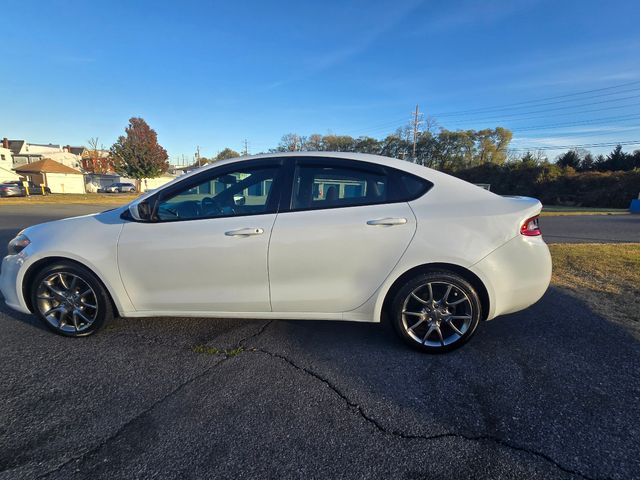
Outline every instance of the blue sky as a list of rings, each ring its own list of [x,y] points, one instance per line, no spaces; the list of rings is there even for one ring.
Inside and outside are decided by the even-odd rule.
[[[0,136],[63,144],[85,144],[88,138],[98,136],[107,147],[122,133],[130,116],[143,116],[156,131],[174,163],[183,155],[192,158],[197,145],[206,157],[227,146],[240,151],[245,137],[253,153],[275,146],[284,133],[333,133],[382,137],[408,121],[416,102],[442,126],[450,129],[504,126],[514,129],[514,148],[640,140],[640,35],[636,24],[640,16],[640,1],[545,1],[541,0],[467,1],[312,1],[272,2],[54,1],[2,0],[0,36]],[[504,105],[499,110],[481,110]]]

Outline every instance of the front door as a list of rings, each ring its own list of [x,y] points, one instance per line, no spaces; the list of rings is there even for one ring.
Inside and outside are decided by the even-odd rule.
[[[124,225],[118,244],[118,261],[123,283],[137,311],[171,312],[269,312],[270,306],[267,261],[268,243],[277,212],[280,164],[276,159],[267,161],[239,162],[217,168],[175,184],[166,193],[160,192],[156,210],[156,221],[148,223],[129,222]]]

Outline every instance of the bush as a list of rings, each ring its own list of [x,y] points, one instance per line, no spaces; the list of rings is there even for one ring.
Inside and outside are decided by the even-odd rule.
[[[530,196],[540,199],[544,204],[610,208],[628,208],[630,201],[640,194],[640,169],[612,172],[577,172],[571,167],[562,168],[555,164],[544,162],[539,164],[526,162],[513,162],[501,166],[488,164],[452,173],[457,177],[473,183],[489,183],[493,192],[503,195],[517,195]]]

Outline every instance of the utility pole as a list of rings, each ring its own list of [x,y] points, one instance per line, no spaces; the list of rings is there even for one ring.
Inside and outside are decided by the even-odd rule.
[[[243,149],[242,154],[243,156],[247,156],[249,154],[248,147],[248,143],[247,139],[244,139],[243,144]]]
[[[419,113],[419,107],[417,103],[415,109],[412,120],[413,128],[413,141],[412,158],[415,163],[416,159],[416,150],[417,144],[418,128],[420,123],[422,123],[421,118],[422,114]]]
[[[198,145],[196,148],[196,158],[198,166],[202,166],[200,164],[200,150]]]

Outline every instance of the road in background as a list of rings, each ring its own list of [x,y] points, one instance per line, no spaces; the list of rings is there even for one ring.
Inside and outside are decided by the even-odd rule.
[[[6,255],[6,245],[15,235],[19,231],[29,226],[54,220],[104,211],[114,207],[102,205],[65,205],[61,204],[41,205],[2,205],[0,200],[0,256]]]
[[[547,243],[609,243],[640,242],[640,215],[589,215],[579,216],[568,215],[566,216],[546,216],[540,217],[540,225],[543,237]]]

